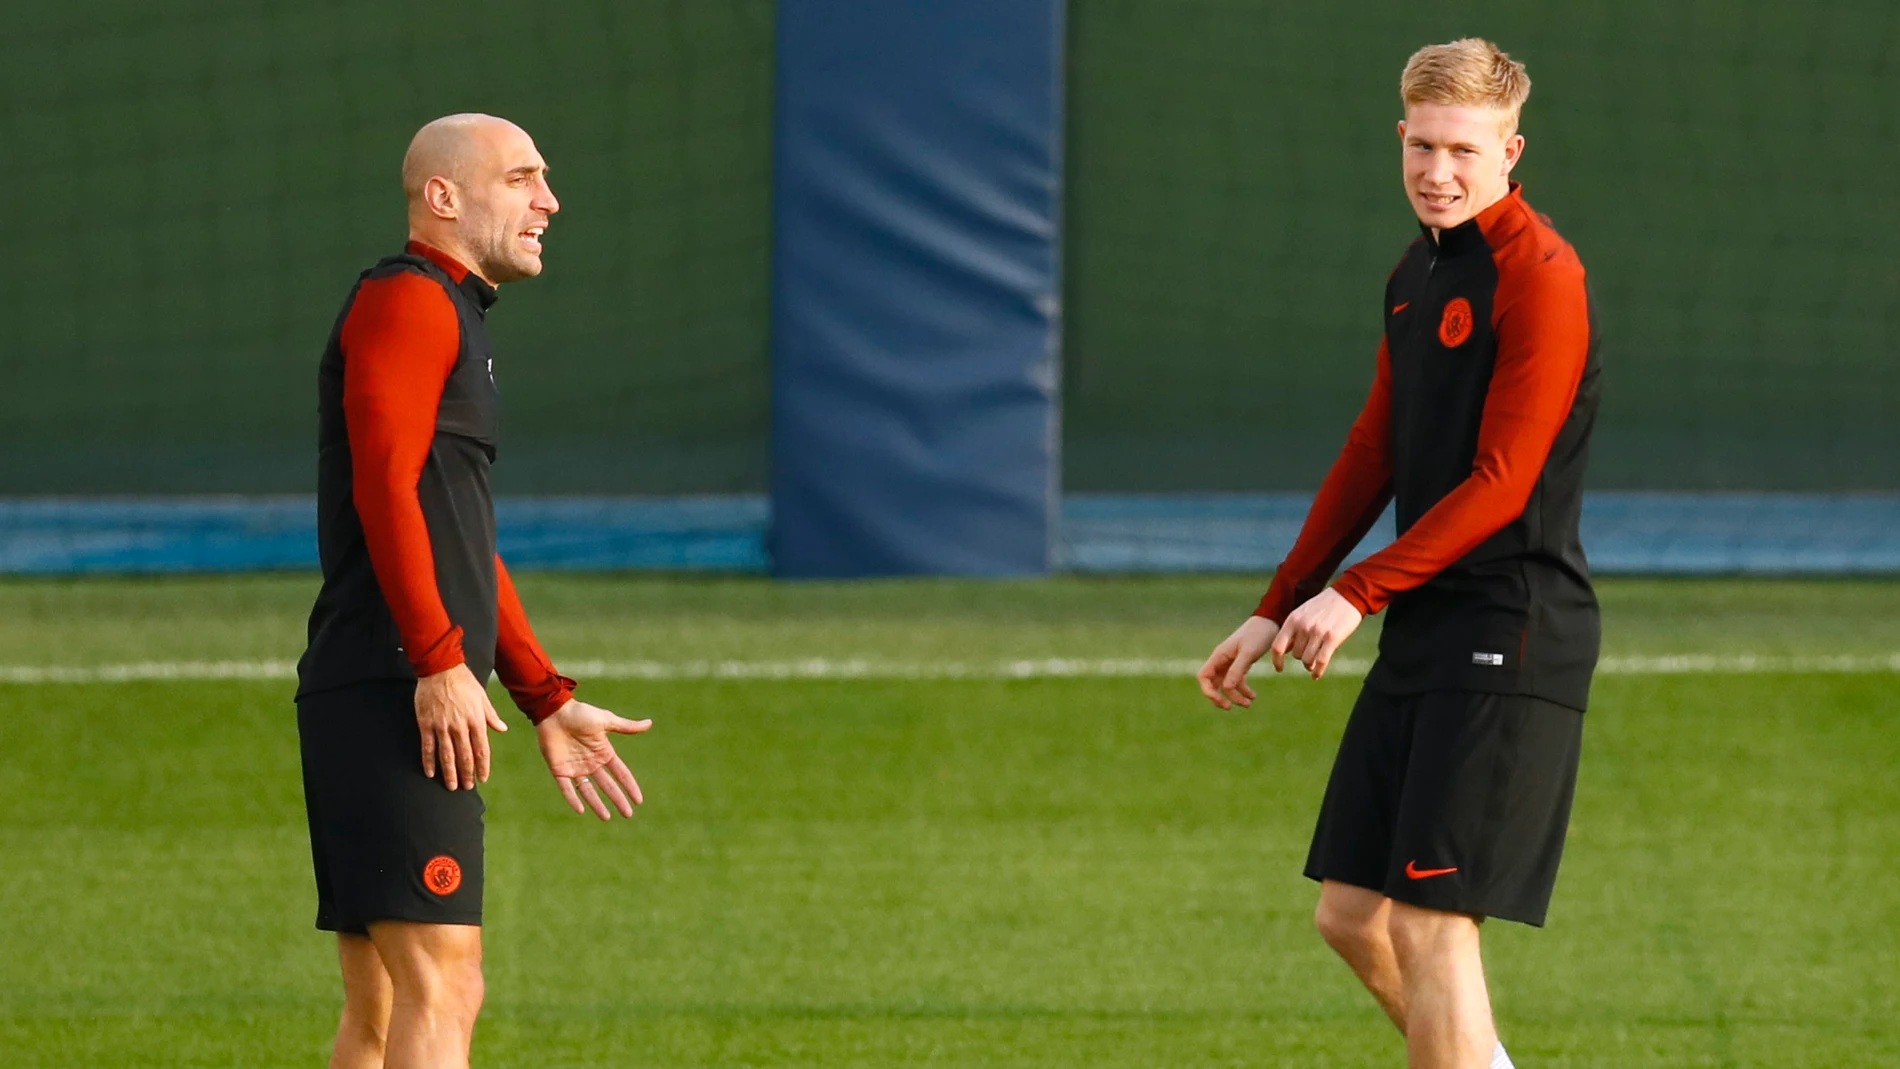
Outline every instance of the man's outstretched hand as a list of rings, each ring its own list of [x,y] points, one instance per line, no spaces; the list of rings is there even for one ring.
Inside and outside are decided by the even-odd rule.
[[[1289,614],[1271,645],[1275,670],[1283,671],[1286,656],[1290,653],[1308,669],[1314,679],[1322,678],[1337,650],[1362,622],[1364,616],[1344,597],[1329,587]]]
[[[1213,704],[1223,709],[1231,709],[1235,703],[1249,708],[1256,694],[1246,681],[1247,672],[1268,650],[1274,641],[1278,627],[1272,620],[1251,615],[1242,625],[1216,647],[1197,675],[1201,691]]]
[[[643,802],[642,793],[633,775],[615,751],[610,740],[610,734],[641,734],[651,728],[652,720],[631,721],[602,709],[572,699],[536,726],[540,749],[568,804],[579,814],[591,808],[602,821],[611,820],[611,813],[600,795],[604,792],[624,817],[632,817],[633,806]]]

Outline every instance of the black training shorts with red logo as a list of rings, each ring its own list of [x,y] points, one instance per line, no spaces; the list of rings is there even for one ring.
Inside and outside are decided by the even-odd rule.
[[[1543,925],[1564,846],[1579,759],[1583,714],[1577,710],[1529,696],[1450,691],[1397,695],[1364,688],[1349,718],[1327,788],[1304,875],[1366,888],[1415,906]]]
[[[341,933],[366,934],[368,923],[384,920],[481,925],[483,890],[484,804],[477,790],[449,790],[422,772],[412,681],[376,680],[306,695],[297,704],[304,787],[318,897],[317,928]]]

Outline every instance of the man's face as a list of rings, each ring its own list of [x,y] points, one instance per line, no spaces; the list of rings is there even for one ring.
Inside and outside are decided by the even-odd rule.
[[[1402,143],[1403,172],[1407,195],[1420,222],[1439,230],[1459,226],[1503,198],[1509,191],[1508,175],[1521,155],[1524,139],[1520,134],[1504,135],[1506,117],[1495,109],[1435,104],[1408,105],[1406,118],[1397,124]]]
[[[481,143],[468,169],[458,230],[479,274],[496,285],[540,274],[543,235],[559,205],[547,180],[548,167],[526,132],[510,124],[493,124],[474,133]]]

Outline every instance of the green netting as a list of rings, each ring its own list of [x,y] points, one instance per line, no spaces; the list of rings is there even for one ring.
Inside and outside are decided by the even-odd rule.
[[[1310,488],[1333,453],[1369,379],[1380,285],[1409,235],[1393,137],[1397,69],[1417,44],[1479,32],[1528,62],[1537,87],[1525,117],[1527,193],[1579,247],[1593,273],[1609,374],[1593,476],[1599,487],[1894,489],[1900,474],[1900,132],[1900,7],[1887,0],[1608,0],[1604,3],[1284,4],[1236,0],[1073,0],[1064,477],[1072,491]],[[396,164],[414,127],[445,111],[483,109],[516,118],[541,141],[562,199],[544,278],[508,288],[495,318],[508,423],[497,481],[503,491],[653,493],[762,489],[765,455],[772,0],[647,0],[528,6],[483,0],[450,8],[322,0],[287,7],[222,0],[47,2],[14,4],[0,46],[0,133],[20,219],[0,263],[0,494],[307,490],[311,486],[315,358],[353,272],[401,243]]]
[[[493,318],[506,423],[497,488],[517,492],[669,492],[761,490],[766,469],[768,240],[772,0],[650,0],[539,5],[481,0],[446,6],[319,0],[290,5],[211,0],[51,2],[12,4],[0,45],[0,132],[16,219],[0,272],[0,493],[303,491],[314,485],[315,361],[354,273],[403,243],[399,161],[413,129],[438,114],[475,109],[514,118],[538,138],[564,206],[549,235],[546,274],[505,290]]]
[[[1599,306],[1607,379],[1592,471],[1595,486],[1621,488],[1895,489],[1900,486],[1900,129],[1900,5],[1890,0],[1626,0],[1565,4],[1506,2],[1287,4],[1233,0],[1075,0],[1071,7],[1065,481],[1070,490],[1292,489],[1317,485],[1369,383],[1384,279],[1415,230],[1399,186],[1397,74],[1416,46],[1466,35],[1490,36],[1528,65],[1535,87],[1524,118],[1526,193],[1581,250]]]

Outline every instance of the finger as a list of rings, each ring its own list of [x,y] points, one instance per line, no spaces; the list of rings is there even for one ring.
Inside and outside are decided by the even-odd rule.
[[[607,767],[610,773],[625,789],[632,799],[635,805],[643,804],[643,796],[637,781],[624,761],[616,755]]]
[[[1243,681],[1240,685],[1239,690],[1240,694],[1246,699],[1246,703],[1250,706],[1251,702],[1257,697],[1255,690],[1248,684]]]
[[[463,789],[472,789],[477,781],[475,777],[476,765],[476,736],[478,732],[472,731],[470,725],[464,721],[455,724],[456,755],[460,777],[459,781]]]
[[[455,743],[450,725],[443,725],[437,729],[437,746],[438,762],[441,768],[443,786],[452,791],[458,789],[458,761],[455,750]]]
[[[1299,661],[1310,669],[1324,640],[1324,634],[1316,629],[1302,636],[1297,656]]]
[[[576,790],[574,782],[570,777],[556,777],[558,786],[569,806],[578,814],[584,814],[585,808]]]
[[[623,734],[638,734],[646,732],[652,725],[652,719],[636,721],[616,716],[608,725],[608,729],[613,732]]]
[[[486,703],[486,715],[488,726],[495,731],[502,732],[508,731],[508,725],[495,708],[492,703]]]
[[[614,805],[623,817],[630,818],[633,814],[633,808],[622,786],[612,776],[597,773],[596,783],[598,787]]]
[[[480,782],[485,783],[489,778],[491,767],[491,748],[486,726],[477,726],[472,729],[471,734],[475,752],[475,763]],[[492,707],[489,711],[490,717],[494,716]]]
[[[1222,709],[1230,708],[1230,703],[1223,694],[1216,688],[1215,679],[1220,672],[1220,668],[1211,658],[1196,677],[1203,695],[1211,702]]]
[[[1303,662],[1308,665],[1309,669],[1324,655],[1329,644],[1336,646],[1335,631],[1331,628],[1323,630],[1316,630],[1310,637],[1307,644],[1307,659]]]
[[[1295,617],[1290,617],[1276,635],[1274,641],[1270,647],[1275,672],[1284,672],[1285,657],[1300,626]]]
[[[611,814],[602,800],[590,777],[580,777],[579,782],[579,792],[582,798],[602,821],[607,821],[611,819]]]
[[[424,729],[421,733],[421,740],[422,762],[426,777],[434,779],[436,772],[436,759],[437,749],[435,732],[431,729]]]
[[[1251,665],[1244,657],[1236,656],[1224,677],[1221,688],[1223,694],[1244,707],[1250,706],[1251,696],[1247,691],[1245,680]]]
[[[1311,667],[1314,679],[1319,679],[1323,677],[1333,657],[1343,640],[1343,636],[1329,636],[1317,653],[1315,661]]]

